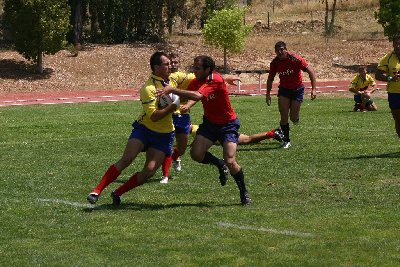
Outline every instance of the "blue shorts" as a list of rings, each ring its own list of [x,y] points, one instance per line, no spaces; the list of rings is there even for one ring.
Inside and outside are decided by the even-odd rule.
[[[190,126],[191,124],[190,119],[190,115],[188,114],[173,114],[172,116],[176,134],[180,134],[184,133],[185,134],[189,134],[190,132]]]
[[[239,119],[236,119],[225,124],[216,124],[212,123],[203,116],[203,123],[199,127],[197,134],[202,136],[210,140],[214,143],[218,141],[222,144],[226,142],[232,142],[237,144],[238,142],[240,123]]]
[[[362,102],[361,95],[357,94],[355,95],[354,96],[354,100],[356,104],[361,104]],[[366,107],[368,107],[372,105],[373,101],[372,99],[369,99],[365,104]]]
[[[143,151],[145,151],[150,147],[154,148],[163,152],[168,156],[172,155],[172,151],[174,140],[174,132],[168,133],[159,133],[151,130],[136,121],[132,124],[133,128],[129,139],[137,139],[141,141],[144,145]]]
[[[293,90],[278,86],[278,97],[281,96],[287,97],[288,98],[292,100],[295,100],[299,102],[303,102],[304,96],[304,86],[302,86],[298,88]]]
[[[400,109],[400,93],[388,93],[388,100],[390,109],[394,110],[395,109]]]

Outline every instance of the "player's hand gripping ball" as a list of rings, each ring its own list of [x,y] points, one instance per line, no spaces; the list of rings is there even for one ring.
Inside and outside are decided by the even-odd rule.
[[[179,96],[176,95],[172,93],[168,93],[170,94],[165,94],[160,96],[158,100],[158,107],[162,109],[163,108],[167,107],[168,105],[175,104],[178,106],[180,105],[180,101]]]

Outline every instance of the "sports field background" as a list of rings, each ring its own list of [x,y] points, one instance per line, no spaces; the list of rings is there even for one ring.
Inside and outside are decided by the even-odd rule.
[[[99,180],[104,172],[121,154],[131,129],[131,123],[140,111],[140,104],[136,101],[108,103],[13,107],[0,108],[0,122],[2,133],[0,137],[1,157],[1,223],[0,266],[156,266],[397,266],[400,261],[399,162],[400,153],[399,140],[395,133],[392,118],[385,99],[376,99],[379,112],[353,113],[351,97],[321,97],[315,101],[306,99],[302,107],[300,125],[292,127],[292,148],[283,151],[275,141],[265,141],[260,144],[238,147],[238,160],[244,170],[249,191],[255,204],[248,207],[241,207],[238,192],[232,178],[224,188],[220,186],[215,168],[192,162],[187,154],[183,158],[183,170],[168,184],[159,184],[160,172],[144,185],[125,194],[122,205],[116,208],[111,205],[110,192],[143,166],[143,154],[123,173],[118,181],[108,187],[95,207],[86,203],[86,196]],[[230,98],[242,122],[241,132],[249,134],[278,127],[279,117],[275,97],[271,107],[266,107],[264,97],[242,97]],[[192,112],[194,122],[200,122],[202,112],[199,104]],[[213,147],[212,152],[221,156],[221,147]]]

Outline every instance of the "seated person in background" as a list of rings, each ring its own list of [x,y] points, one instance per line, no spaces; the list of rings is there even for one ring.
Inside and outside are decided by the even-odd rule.
[[[355,112],[359,110],[363,112],[367,111],[376,111],[377,107],[371,98],[371,94],[377,89],[374,88],[376,85],[375,81],[371,75],[367,74],[367,68],[364,66],[360,66],[357,74],[351,83],[349,90],[350,92],[354,93],[354,102],[355,100],[354,110]],[[367,90],[370,85],[372,88],[371,90]]]

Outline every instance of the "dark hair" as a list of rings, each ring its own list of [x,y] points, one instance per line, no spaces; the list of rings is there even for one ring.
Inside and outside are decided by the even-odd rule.
[[[168,58],[168,56],[163,52],[158,51],[154,53],[150,58],[150,66],[152,71],[154,71],[154,66],[156,65],[160,65],[162,64],[161,57],[164,56]]]
[[[281,41],[279,41],[275,44],[275,48],[278,48],[282,47],[286,48],[286,46],[285,42]]]
[[[400,33],[396,33],[398,34],[394,34],[392,37],[392,42],[396,42],[395,41],[400,39]]]
[[[201,62],[202,64],[203,69],[210,68],[210,73],[214,71],[215,69],[215,64],[214,60],[210,57],[209,56],[201,55],[202,56],[198,56],[193,60]]]

